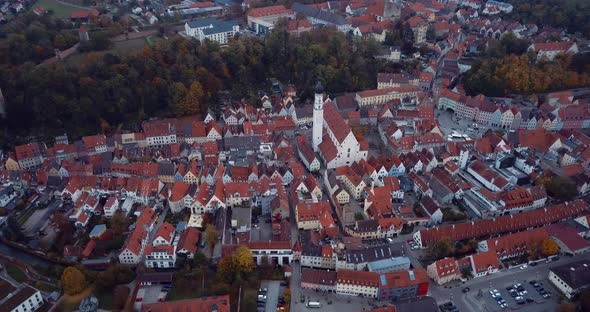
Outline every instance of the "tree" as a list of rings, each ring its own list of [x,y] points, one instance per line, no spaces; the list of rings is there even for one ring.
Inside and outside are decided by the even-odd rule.
[[[250,273],[254,270],[255,266],[253,259],[253,255],[250,249],[246,246],[242,245],[235,251],[233,256],[235,259],[236,264],[236,268],[242,273]]]
[[[211,257],[213,256],[213,251],[218,239],[218,234],[216,229],[214,225],[212,224],[207,224],[205,231],[205,240],[209,246],[210,247]]]
[[[125,232],[128,231],[130,221],[129,220],[122,211],[118,210],[117,210],[113,216],[111,220],[111,228],[116,235],[120,235]]]
[[[563,199],[565,200],[570,199],[577,195],[577,189],[575,183],[568,177],[557,176],[552,178],[550,183],[548,184],[547,189],[548,194],[558,199]]]
[[[472,272],[472,270],[470,266],[468,267],[463,267],[465,268],[461,269],[461,273],[463,278],[467,278],[471,276]]]
[[[71,295],[75,295],[83,291],[86,286],[86,282],[84,274],[81,271],[74,267],[67,267],[62,274],[61,279],[61,284],[63,289],[66,294]]]
[[[448,256],[452,255],[454,251],[454,245],[450,238],[446,237],[433,243],[429,246],[427,250],[427,254],[431,257],[435,259],[441,259]]]
[[[203,89],[201,85],[198,81],[193,81],[191,85],[188,93],[185,97],[183,106],[184,110],[183,115],[193,115],[201,112],[201,102],[204,95]]]
[[[113,289],[113,310],[118,311],[122,311],[125,305],[130,292],[130,290],[127,286],[119,285]]]
[[[283,295],[286,305],[286,311],[287,311],[291,310],[289,309],[291,301],[291,292],[290,288],[285,288]]]
[[[130,282],[134,279],[135,275],[133,271],[128,267],[123,266],[119,265],[113,265],[106,270],[99,273],[97,277],[96,283],[97,287],[104,289],[109,289],[117,285],[121,284],[125,284]]]
[[[222,279],[229,283],[229,284],[240,283],[247,277],[249,273],[253,272],[255,267],[251,250],[245,246],[241,246],[230,255],[223,257],[218,266],[218,273]]]
[[[354,216],[356,221],[360,221],[364,220],[364,216],[362,212],[356,212]]]
[[[576,305],[571,303],[562,303],[564,304],[560,304],[556,309],[556,312],[575,312],[576,310]]]
[[[542,243],[542,254],[545,256],[551,256],[557,254],[559,250],[559,246],[557,244],[553,239],[549,238],[550,239],[545,239]]]

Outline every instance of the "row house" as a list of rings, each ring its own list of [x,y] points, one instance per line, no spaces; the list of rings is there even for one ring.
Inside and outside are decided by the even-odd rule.
[[[346,166],[336,168],[336,177],[347,189],[349,193],[353,198],[358,200],[362,198],[365,187],[367,186],[361,177],[350,167]]]
[[[176,130],[176,120],[172,119],[167,119],[165,120],[151,121],[147,121],[142,124],[143,131],[145,135],[146,141],[148,146],[161,146],[166,145],[173,144],[177,143]]]
[[[94,135],[92,136],[86,136],[82,137],[82,141],[85,149],[88,154],[88,155],[92,155],[104,153],[108,151],[107,148],[107,139],[105,135]]]
[[[224,184],[219,182],[211,186],[207,183],[202,184],[196,196],[193,201],[190,205],[191,214],[195,215],[199,215],[203,214],[207,212],[215,212],[217,209],[226,207],[225,201],[225,197]]]
[[[309,203],[300,203],[295,206],[296,220],[298,229],[309,230],[320,230],[320,217],[324,210],[331,211],[331,209],[329,201],[321,201],[323,202]]]
[[[319,171],[321,164],[319,159],[313,151],[307,140],[302,134],[297,137],[297,148],[299,157],[302,162],[305,166],[309,172],[315,172]]]
[[[486,252],[490,251],[494,252],[500,260],[515,258],[527,253],[532,249],[540,246],[544,240],[549,239],[549,235],[544,227],[530,230],[524,231],[492,238],[478,242],[477,252]]]
[[[300,261],[301,267],[310,268],[316,268],[321,269],[334,270],[336,266],[337,258],[337,253],[333,249],[331,245],[327,244],[321,245],[317,245],[312,243],[307,240],[305,244],[303,244],[301,252]]]
[[[427,266],[427,275],[435,282],[439,285],[442,285],[461,278],[461,273],[458,267],[457,262],[454,258],[449,258],[447,257],[442,259],[438,260]]]
[[[176,231],[175,227],[171,224],[165,221],[157,230],[153,238],[152,244],[145,249],[145,264],[147,268],[174,268],[176,261],[176,246],[173,244]]]
[[[397,217],[386,217],[382,218],[369,220],[356,221],[354,225],[350,226],[344,227],[344,231],[349,235],[353,237],[358,237],[364,239],[392,238],[398,236],[406,222],[402,219]]]
[[[336,291],[337,272],[335,271],[307,268],[302,268],[301,273],[301,288],[304,289],[314,290],[318,290],[329,293],[335,293]]]
[[[27,170],[35,168],[41,165],[43,162],[45,155],[46,146],[44,144],[36,143],[28,143],[30,144],[15,146],[15,154],[20,170]]]
[[[359,106],[382,105],[390,102],[395,100],[406,101],[416,101],[418,94],[422,90],[416,85],[407,85],[409,86],[393,87],[380,89],[368,90],[360,91],[355,94],[355,99]]]
[[[157,218],[154,210],[149,207],[146,207],[139,211],[139,216],[136,221],[134,230],[128,237],[118,257],[121,264],[130,265],[137,265],[143,258],[145,249],[148,243],[149,235]]]
[[[377,80],[377,89],[382,89],[398,87],[413,85],[414,86],[419,86],[419,78],[414,75],[411,75],[407,73],[378,73]]]
[[[344,270],[337,270],[336,294],[353,295],[376,299],[380,301],[394,301],[406,300],[426,296],[428,292],[428,279],[425,269],[420,269],[380,274],[375,272],[352,271],[343,269]]]
[[[467,168],[467,172],[488,189],[493,192],[498,192],[502,191],[508,187],[510,183],[498,173],[480,160],[476,160],[470,164]]]
[[[189,259],[193,259],[197,251],[197,246],[201,240],[201,232],[195,227],[187,227],[181,234],[178,243],[176,247],[176,252],[178,256],[184,257]]]
[[[581,200],[573,201],[511,215],[502,216],[495,218],[450,225],[445,225],[418,231],[413,235],[414,240],[419,246],[424,247],[444,237],[448,237],[452,240],[459,241],[468,239],[524,230],[545,225],[575,217],[588,211],[588,204]]]

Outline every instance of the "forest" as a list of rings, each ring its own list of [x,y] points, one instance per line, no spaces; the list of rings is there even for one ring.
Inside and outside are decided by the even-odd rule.
[[[505,17],[525,23],[534,23],[541,26],[546,25],[558,28],[565,28],[568,33],[579,33],[586,38],[590,38],[590,1],[586,0],[504,0],[514,6],[513,11]]]
[[[51,141],[53,136],[67,132],[74,140],[84,135],[121,129],[136,130],[140,121],[156,116],[180,116],[202,112],[208,108],[216,109],[219,105],[219,91],[227,91],[232,100],[245,99],[255,104],[261,94],[268,90],[271,78],[295,85],[303,98],[307,97],[316,79],[321,79],[330,95],[374,87],[379,64],[373,56],[379,48],[377,42],[356,40],[336,31],[325,29],[304,34],[296,39],[281,28],[264,38],[241,38],[234,40],[224,49],[212,43],[203,44],[178,37],[174,37],[160,45],[125,55],[105,54],[90,54],[82,61],[74,65],[61,64],[36,66],[43,54],[10,55],[0,62],[0,85],[6,101],[7,118],[2,121],[0,144],[7,147],[33,140]],[[24,42],[31,44],[36,40],[25,35]],[[55,39],[61,34],[44,34]],[[10,51],[14,46],[4,47]]]
[[[529,43],[526,39],[518,39],[513,35],[509,34],[504,36],[499,40],[490,40],[482,56],[464,76],[462,80],[469,95],[484,94],[488,96],[505,96],[515,94],[522,94],[527,95],[585,86],[590,86],[590,53],[585,53],[573,55],[563,55],[558,57],[553,61],[542,60],[538,62],[535,54],[527,51]]]

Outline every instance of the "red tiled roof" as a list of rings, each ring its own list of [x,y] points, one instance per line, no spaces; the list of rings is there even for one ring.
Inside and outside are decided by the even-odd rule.
[[[199,312],[210,312],[214,311],[219,312],[230,312],[230,299],[229,295],[221,295],[223,296],[204,297],[196,299],[174,300],[175,301],[162,302],[150,304],[143,304],[141,310],[143,312],[178,312],[182,311]]]
[[[456,260],[453,258],[446,258],[438,260],[434,264],[439,278],[445,277],[451,275],[459,274],[459,270],[457,266]]]
[[[190,7],[193,8],[206,8],[211,7],[215,5],[213,2],[209,1],[205,1],[201,2],[198,2],[192,3]]]
[[[154,238],[156,238],[160,237],[168,241],[172,239],[172,234],[174,233],[175,229],[173,225],[167,222],[164,222],[158,229]]]
[[[523,230],[529,228],[541,226],[576,216],[588,210],[588,204],[582,200],[576,200],[571,202],[550,206],[540,209],[529,211],[514,215],[502,216],[497,218],[437,227],[420,231],[421,241],[423,245],[428,245],[443,238],[448,237],[455,241],[492,235]]]
[[[410,274],[410,271],[403,271],[387,273],[382,275],[385,279],[385,283],[380,285],[381,289],[401,288],[405,288],[410,286],[423,284],[428,282],[428,277],[425,269],[417,269],[412,270],[412,274]]]
[[[590,243],[580,236],[577,229],[573,227],[566,224],[552,224],[548,226],[547,225],[546,229],[550,236],[558,240],[562,243],[569,249],[574,252],[590,247]]]
[[[248,247],[252,250],[263,250],[274,249],[281,250],[279,249],[286,250],[291,250],[291,245],[290,241],[253,241],[248,243]]]
[[[494,251],[499,256],[510,255],[514,253],[523,252],[533,245],[541,242],[549,237],[546,228],[536,228],[536,229],[505,235],[499,237],[491,238],[486,241],[489,251]]]
[[[88,18],[92,16],[96,16],[95,17],[99,16],[100,13],[95,9],[91,9],[93,10],[81,11],[75,11],[71,13],[71,18]]]
[[[358,286],[373,287],[377,288],[379,285],[379,275],[374,272],[358,271],[342,269],[343,270],[337,270],[337,280],[339,284],[357,285]]]
[[[171,191],[170,201],[175,202],[176,202],[182,199],[188,192],[190,185],[186,183],[181,181],[178,181],[174,183],[174,184]]]
[[[292,10],[287,8],[283,5],[273,5],[275,6],[270,6],[251,9],[248,13],[247,15],[251,17],[261,17],[279,15],[284,15],[293,14]]]
[[[570,49],[573,46],[574,42],[566,41],[562,41],[560,42],[556,42],[538,43],[534,43],[533,48],[535,52],[544,51],[566,51]]]
[[[181,234],[178,245],[178,250],[184,249],[193,254],[197,251],[197,245],[200,239],[201,233],[197,228],[193,227],[189,227]]]
[[[16,146],[15,148],[15,152],[17,160],[21,160],[30,158],[35,157],[41,156],[41,148],[39,144],[37,143],[28,143],[30,144]]]
[[[105,146],[106,144],[106,137],[103,135],[95,135],[91,136],[84,136],[82,139],[84,145],[87,149],[91,148],[95,148],[98,146]]]
[[[332,102],[329,101],[324,104],[323,108],[324,112],[323,116],[326,123],[329,128],[333,133],[338,143],[342,143],[351,132],[350,127],[346,123]]]
[[[305,221],[312,221],[320,219],[320,215],[324,209],[330,209],[330,203],[327,201],[321,201],[323,202],[311,203],[301,203],[296,205],[297,220],[302,222]]]
[[[312,25],[305,19],[301,19],[299,20],[295,20],[289,21],[289,23],[287,25],[287,31],[296,31],[300,29],[311,29],[312,27]]]
[[[482,271],[487,271],[490,266],[497,269],[499,268],[499,261],[497,256],[494,251],[484,252],[478,253],[471,255],[475,269],[475,273],[484,272]]]

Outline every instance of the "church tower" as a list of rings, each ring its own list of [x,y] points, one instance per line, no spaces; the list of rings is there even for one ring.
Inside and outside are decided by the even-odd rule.
[[[313,116],[313,131],[312,135],[313,135],[312,139],[313,147],[314,152],[318,152],[320,143],[322,142],[323,126],[324,119],[323,116],[323,87],[319,79],[315,87],[315,94]]]

